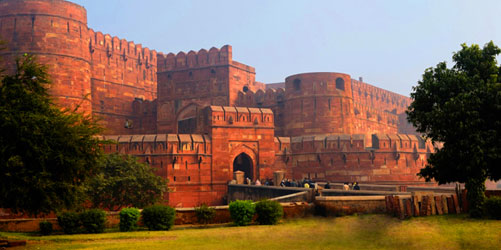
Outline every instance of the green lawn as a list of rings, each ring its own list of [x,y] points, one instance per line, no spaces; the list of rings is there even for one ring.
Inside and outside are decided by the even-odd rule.
[[[161,231],[157,232],[143,231],[128,233],[113,232],[101,234],[59,235],[41,237],[28,234],[0,232],[0,237],[15,239],[28,239],[27,249],[179,249],[311,249],[452,249],[501,249],[501,221],[489,220],[475,220],[462,216],[435,216],[414,218],[403,221],[383,215],[362,215],[333,218],[321,218],[317,217],[292,220],[288,220],[276,226],[255,226],[241,227],[225,226],[200,229],[191,227],[176,227],[171,231]]]

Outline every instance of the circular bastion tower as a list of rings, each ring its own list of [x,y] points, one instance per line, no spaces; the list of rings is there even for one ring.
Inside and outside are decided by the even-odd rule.
[[[340,133],[341,134],[350,134],[353,130],[353,101],[350,75],[339,73],[304,73],[290,76],[286,78],[285,85],[285,89],[284,136],[292,136],[312,135]]]
[[[30,53],[36,55],[39,62],[48,66],[51,79],[53,83],[50,90],[51,95],[55,98],[57,103],[64,107],[73,107],[80,105],[79,110],[91,114],[91,84],[90,49],[87,22],[87,16],[85,8],[73,3],[61,0],[0,0],[0,39],[6,42],[7,49],[0,52],[3,66],[9,70],[13,70],[15,65],[15,59],[25,53]]]

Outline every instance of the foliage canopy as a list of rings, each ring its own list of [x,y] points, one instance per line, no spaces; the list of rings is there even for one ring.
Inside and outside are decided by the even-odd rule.
[[[128,206],[143,208],[154,203],[162,198],[163,193],[166,189],[166,181],[162,178],[154,173],[152,168],[146,164],[138,162],[136,158],[129,155],[109,154],[103,156],[99,164],[100,172],[89,181],[87,194],[94,207],[102,207],[111,210],[120,210],[120,208]]]
[[[484,199],[485,179],[497,180],[501,179],[501,169],[499,164],[501,156],[501,74],[501,70],[497,62],[496,57],[501,51],[493,42],[489,42],[482,49],[477,45],[468,46],[462,43],[462,49],[453,55],[454,66],[448,69],[445,62],[441,62],[434,68],[426,69],[422,79],[413,90],[411,97],[413,101],[408,110],[408,120],[422,133],[434,142],[440,142],[444,144],[431,155],[426,166],[418,174],[428,180],[434,179],[441,184],[453,182],[465,183],[470,204],[470,211],[472,215],[477,216],[481,214],[481,206]]]
[[[55,105],[49,95],[48,90],[50,83],[46,67],[38,64],[33,56],[26,55],[17,60],[15,73],[1,76],[0,93],[0,207],[9,208],[14,212],[26,212],[33,215],[72,208],[84,199],[84,182],[95,172],[98,160],[101,154],[100,141],[96,136],[101,130],[100,126],[88,115],[79,113],[75,110],[61,109]]]

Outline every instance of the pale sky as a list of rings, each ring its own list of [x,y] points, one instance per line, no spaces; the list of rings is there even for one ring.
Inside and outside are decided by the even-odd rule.
[[[451,62],[452,53],[460,49],[460,43],[483,45],[491,40],[501,47],[501,0],[470,0],[432,0],[426,1],[396,0],[390,1],[366,0],[326,1],[272,0],[249,0],[245,1],[231,0],[199,0],[195,1],[183,0],[70,0],[86,7],[88,15],[88,25],[95,30],[129,40],[163,53],[207,49],[228,44],[233,46],[233,59],[256,68],[256,80],[267,83],[283,82],[288,75],[306,72],[340,72],[349,74],[356,79],[361,75],[367,83],[408,96],[426,68],[434,66],[441,61]]]

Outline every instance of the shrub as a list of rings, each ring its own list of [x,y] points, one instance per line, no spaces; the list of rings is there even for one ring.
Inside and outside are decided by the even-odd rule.
[[[199,224],[207,224],[211,222],[214,219],[215,215],[216,212],[214,208],[212,208],[205,204],[202,204],[202,205],[196,208],[195,209],[195,213]]]
[[[277,224],[279,220],[283,215],[283,208],[281,204],[279,202],[270,200],[263,200],[256,203],[255,208],[257,216],[257,222],[262,225],[272,225]]]
[[[144,209],[141,214],[144,225],[150,230],[169,230],[173,226],[175,217],[175,209],[171,207],[163,205],[154,205]]]
[[[81,228],[81,224],[79,214],[75,212],[63,212],[57,216],[58,223],[61,228],[62,228],[64,233],[67,234],[72,234],[79,233]]]
[[[238,226],[243,226],[247,225],[251,222],[255,212],[255,205],[251,202],[253,201],[245,200],[238,200],[230,203],[229,206],[230,215],[234,223]]]
[[[106,220],[106,213],[104,210],[100,209],[92,209],[81,213],[80,215],[80,219],[84,228],[87,233],[101,233],[104,231]]]
[[[49,235],[51,234],[53,230],[53,226],[51,222],[45,221],[40,221],[39,223],[40,233],[43,235]]]
[[[140,217],[140,213],[139,209],[135,208],[125,208],[120,211],[119,215],[120,217],[120,221],[119,225],[120,231],[124,232],[129,231],[133,231],[136,227]]]
[[[484,208],[487,215],[492,218],[495,219],[500,220],[501,218],[501,197],[499,196],[492,196],[494,197],[487,198],[484,204]]]

